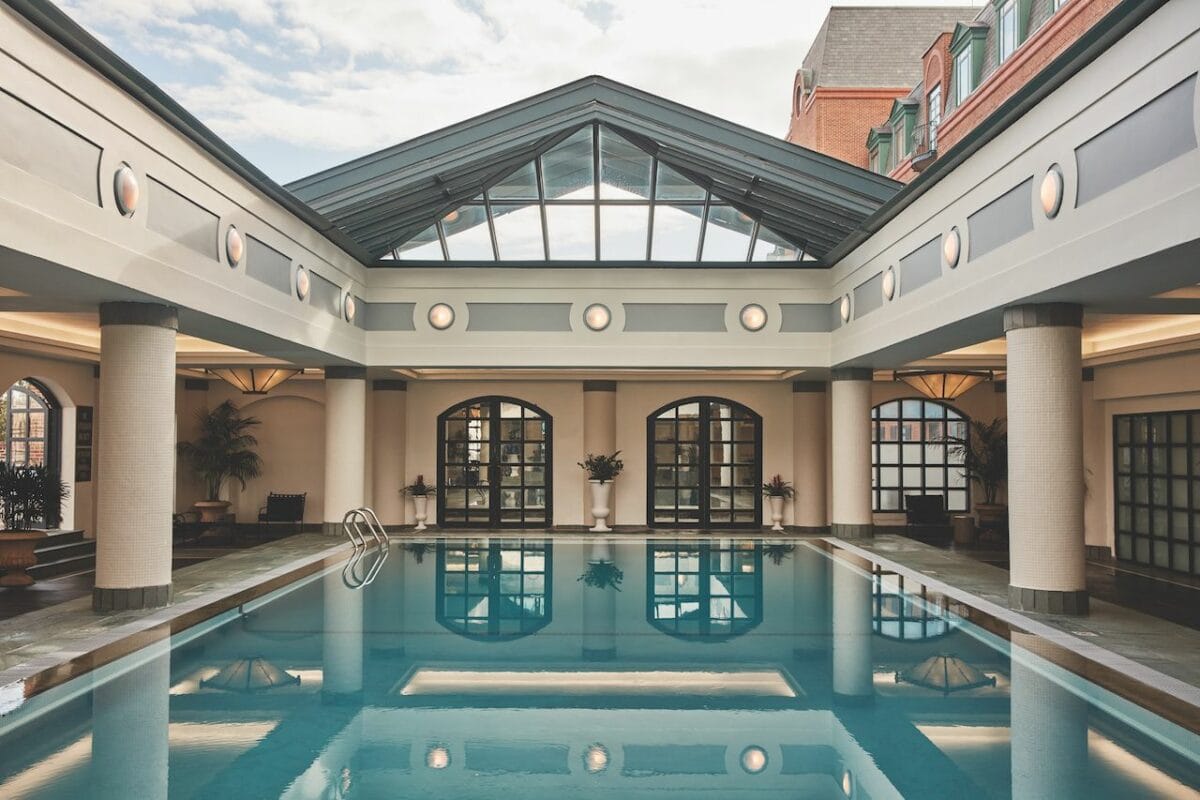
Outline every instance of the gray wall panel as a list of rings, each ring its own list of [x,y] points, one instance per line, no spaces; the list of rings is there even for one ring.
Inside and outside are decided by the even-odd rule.
[[[322,309],[335,316],[341,316],[340,300],[341,296],[341,290],[339,286],[331,281],[310,270],[311,285],[309,302],[311,306]]]
[[[781,321],[780,332],[815,333],[823,333],[831,331],[833,327],[833,321],[829,305],[824,303],[806,304],[795,304],[783,303],[781,307],[782,317]]]
[[[148,228],[205,256],[217,260],[218,219],[216,215],[175,191],[170,187],[151,177],[149,181],[149,201],[147,223]]]
[[[571,331],[570,316],[571,303],[468,303],[468,331],[525,332],[567,332]]]
[[[968,261],[976,259],[1033,230],[1032,194],[1033,190],[1032,178],[1029,178],[968,217],[969,249]]]
[[[409,302],[400,303],[365,303],[361,305],[359,317],[365,330],[372,331],[415,331],[414,317],[415,303]]]
[[[284,293],[292,294],[291,258],[263,243],[252,236],[247,236],[246,272],[248,276]]]
[[[101,148],[8,94],[0,91],[0,158],[16,167],[46,180],[92,203],[99,203],[97,179]],[[110,188],[112,175],[108,177]]]
[[[859,318],[881,307],[883,302],[882,289],[882,273],[878,273],[854,289],[853,308],[855,318]]]
[[[1078,181],[1075,205],[1080,206],[1159,166],[1195,149],[1197,145],[1194,117],[1195,87],[1197,76],[1193,75],[1075,149]]]
[[[725,303],[624,303],[625,318],[625,332],[726,332],[725,315]]]
[[[899,295],[903,296],[941,277],[941,236],[927,242],[900,259],[900,272]]]

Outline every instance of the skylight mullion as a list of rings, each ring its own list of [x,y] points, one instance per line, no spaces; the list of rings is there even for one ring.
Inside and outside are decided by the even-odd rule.
[[[746,259],[748,264],[752,259],[761,221],[755,218],[751,232]]]
[[[442,252],[444,260],[449,261],[449,253],[444,230],[440,218],[435,224],[436,231]]]
[[[537,156],[534,160],[542,234],[544,256],[548,261],[550,253],[546,209],[546,203],[542,163],[541,157]]]
[[[493,252],[494,260],[500,262],[500,255],[493,217],[487,191],[483,191],[483,204],[488,227],[489,234]]]
[[[708,223],[708,219],[710,204],[712,196],[711,191],[706,191],[701,218],[701,222],[697,245],[696,260],[697,264],[701,261],[706,230]]]
[[[657,157],[652,157],[651,162],[650,187],[648,199],[649,205],[646,250],[646,261],[649,262],[651,257],[653,242],[654,221],[656,202],[657,187],[658,161]]]
[[[601,259],[600,222],[600,208],[599,204],[600,194],[600,160],[599,123],[593,123],[592,137],[593,153],[593,194],[594,208],[593,212],[594,224],[594,249],[596,262]]]

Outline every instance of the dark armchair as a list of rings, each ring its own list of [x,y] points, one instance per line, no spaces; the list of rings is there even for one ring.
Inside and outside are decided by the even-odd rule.
[[[947,544],[952,539],[952,528],[945,507],[945,497],[939,494],[923,495],[910,494],[904,497],[906,521],[906,529],[905,533],[908,537],[939,546]]]
[[[303,521],[306,499],[306,493],[293,494],[277,493],[269,493],[266,505],[259,509],[258,522],[269,527],[277,525],[282,526],[293,526],[295,531],[299,532]]]

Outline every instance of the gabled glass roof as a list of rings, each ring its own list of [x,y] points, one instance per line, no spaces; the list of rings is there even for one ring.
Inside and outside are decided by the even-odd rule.
[[[774,232],[749,213],[730,204],[602,124],[589,124],[579,129],[398,246],[383,256],[383,261],[558,261],[759,262],[811,260],[799,245]]]

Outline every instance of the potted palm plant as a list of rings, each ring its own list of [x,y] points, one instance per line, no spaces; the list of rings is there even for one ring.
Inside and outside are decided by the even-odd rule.
[[[590,530],[594,532],[607,532],[612,530],[606,523],[608,517],[611,512],[610,501],[612,483],[623,469],[623,461],[619,458],[620,450],[610,455],[589,453],[583,462],[579,462],[579,466],[588,474],[592,497],[592,514],[596,523]]]
[[[251,430],[261,422],[254,416],[244,416],[232,402],[227,400],[210,411],[202,410],[198,412],[199,436],[193,441],[180,442],[177,446],[179,455],[203,481],[205,488],[205,499],[194,504],[203,522],[218,522],[225,513],[231,503],[220,498],[221,489],[229,481],[237,481],[244,490],[247,481],[261,475],[263,462],[255,451],[258,443]]]
[[[782,525],[784,503],[794,497],[795,491],[792,483],[783,480],[781,475],[777,474],[762,486],[762,493],[767,497],[770,507],[773,524],[771,530],[779,532],[785,531]]]
[[[968,479],[979,486],[984,500],[973,505],[981,527],[996,526],[1002,522],[1007,508],[997,500],[1007,478],[1008,445],[1006,425],[1003,417],[988,421],[974,420],[969,421],[968,435],[963,437],[946,436],[946,441],[951,461],[961,461]]]
[[[25,466],[0,463],[0,504],[5,530],[0,531],[0,567],[8,571],[0,580],[0,587],[22,587],[32,585],[35,581],[25,570],[37,563],[35,548],[39,541],[47,536],[45,528],[56,527],[60,522],[62,502],[69,490],[56,471],[44,465],[31,465]]]
[[[428,499],[436,493],[436,487],[425,482],[423,474],[419,474],[414,481],[401,489],[402,493],[412,499],[414,507],[414,518],[417,523],[414,530],[423,531],[427,529],[425,522],[427,518]]]

